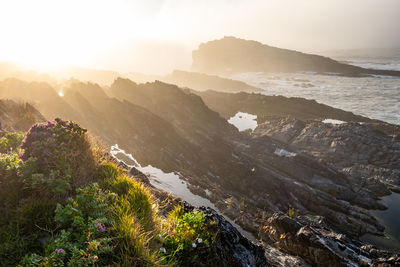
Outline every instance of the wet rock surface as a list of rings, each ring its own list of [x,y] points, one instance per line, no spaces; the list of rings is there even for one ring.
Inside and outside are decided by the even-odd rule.
[[[357,186],[367,189],[379,196],[390,194],[389,188],[396,191],[400,183],[400,143],[396,138],[377,131],[367,125],[353,122],[340,124],[334,124],[311,121],[305,122],[291,118],[279,118],[267,121],[260,125],[253,133],[254,136],[269,136],[275,139],[289,144],[303,152],[316,158],[320,161],[348,175],[354,182],[354,190],[357,190]],[[396,131],[396,125],[392,127]]]
[[[382,266],[396,266],[400,263],[398,255],[391,255],[384,251],[378,250],[370,246],[366,246],[354,241],[342,234],[333,232],[321,217],[301,217],[299,216],[294,218],[282,213],[274,213],[267,221],[263,228],[265,237],[267,238],[282,250],[288,253],[296,255],[301,255],[308,263],[319,266],[357,266],[361,265]]]

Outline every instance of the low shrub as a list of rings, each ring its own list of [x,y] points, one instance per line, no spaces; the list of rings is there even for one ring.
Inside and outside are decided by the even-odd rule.
[[[17,148],[21,145],[25,135],[23,132],[9,132],[4,136],[0,138],[0,153],[10,153],[17,150]]]
[[[86,134],[87,130],[81,127],[77,124],[73,122],[56,119],[55,122],[48,122],[44,124],[36,124],[29,130],[22,145],[24,152],[21,157],[24,161],[31,157],[36,159],[37,172],[44,175],[44,177],[51,175],[48,179],[61,178],[65,178],[70,179],[71,188],[76,188],[83,187],[96,179],[93,176],[97,167],[97,164],[92,152],[88,138]]]
[[[169,215],[169,225],[167,233],[164,239],[164,246],[163,250],[165,255],[165,262],[170,263],[174,263],[180,266],[187,266],[194,265],[199,266],[213,264],[208,262],[210,258],[206,256],[212,253],[212,246],[215,240],[216,235],[215,222],[211,222],[207,220],[203,212],[199,211],[194,211],[185,213],[182,206],[177,206]]]
[[[52,229],[56,227],[56,224],[54,220],[55,213],[55,209],[57,204],[54,200],[33,198],[25,200],[18,208],[17,213],[17,219],[21,233],[29,234],[36,231],[43,229]]]
[[[0,223],[5,223],[11,220],[15,216],[17,207],[20,201],[24,195],[24,185],[23,181],[21,177],[21,160],[19,159],[17,154],[4,154],[0,156],[0,211],[2,215],[0,218]]]
[[[83,189],[78,189],[78,193],[75,198],[68,199],[65,205],[58,204],[55,213],[55,221],[59,230],[57,234],[46,244],[45,255],[29,254],[23,259],[22,264],[29,266],[41,265],[51,264],[48,266],[88,266],[92,264],[96,264],[101,266],[111,264],[114,258],[113,252],[112,237],[109,232],[112,224],[111,213],[111,204],[115,197],[114,194],[105,192],[95,183]]]

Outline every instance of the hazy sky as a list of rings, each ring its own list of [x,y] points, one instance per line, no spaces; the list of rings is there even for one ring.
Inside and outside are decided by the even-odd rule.
[[[72,64],[91,67],[113,69],[124,72],[137,71],[160,73],[165,72],[172,68],[182,68],[191,64],[191,50],[196,48],[199,43],[228,35],[257,40],[270,45],[309,52],[335,49],[381,47],[400,47],[400,0],[196,0],[145,0],[141,1],[127,0],[64,0],[1,0],[0,5],[0,60],[11,60],[34,66],[45,66],[57,64]]]

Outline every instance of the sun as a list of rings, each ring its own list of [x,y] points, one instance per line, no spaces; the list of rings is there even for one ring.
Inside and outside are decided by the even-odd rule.
[[[113,39],[106,34],[114,25],[108,26],[107,23],[112,23],[113,17],[109,19],[105,19],[108,12],[104,6],[96,5],[96,1],[61,1],[43,0],[31,1],[24,0],[20,1],[0,1],[0,8],[1,12],[0,21],[0,29],[2,41],[0,43],[0,60],[11,61],[27,67],[48,67],[68,65],[84,65],[95,55],[101,55],[100,51],[105,44],[110,45],[106,42]]]

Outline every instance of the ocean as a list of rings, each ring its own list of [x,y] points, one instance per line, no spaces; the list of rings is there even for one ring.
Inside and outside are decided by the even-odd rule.
[[[362,77],[344,77],[333,74],[329,75],[324,75],[308,72],[300,73],[243,73],[234,75],[228,78],[244,81],[249,84],[260,88],[264,90],[263,94],[270,95],[281,95],[289,97],[302,97],[308,99],[313,99],[320,103],[325,104],[371,118],[380,120],[395,124],[400,125],[400,77],[384,76]],[[338,61],[363,67],[381,69],[400,70],[400,50],[395,50],[391,57],[386,54],[382,55],[365,54],[359,52],[354,54],[344,53],[332,57]]]

